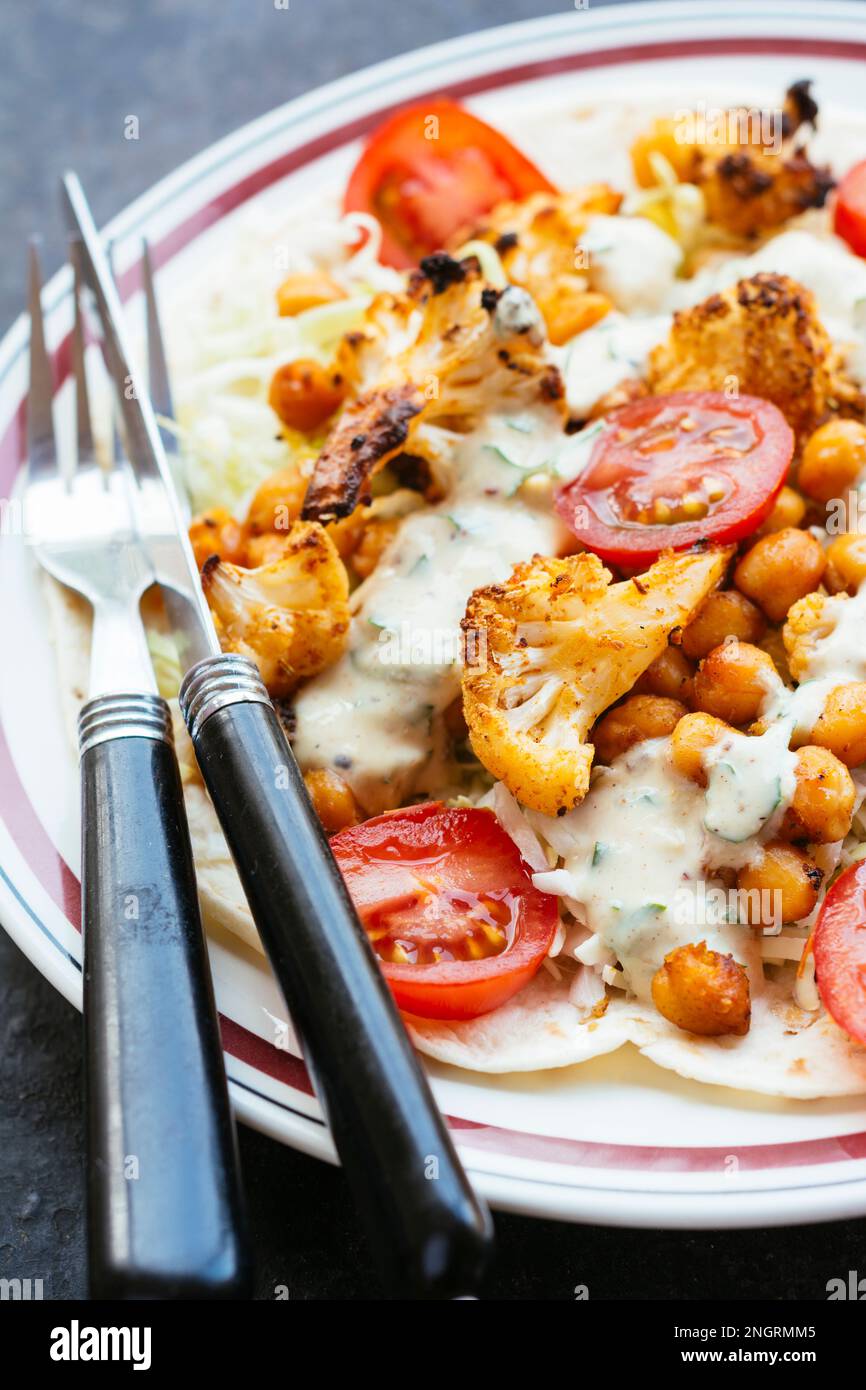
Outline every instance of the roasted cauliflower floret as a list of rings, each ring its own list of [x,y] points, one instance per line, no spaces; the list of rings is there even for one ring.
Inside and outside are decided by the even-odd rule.
[[[803,149],[777,153],[753,146],[732,146],[726,150],[710,147],[700,153],[693,181],[703,191],[707,220],[736,235],[748,238],[776,228],[807,209],[822,207],[834,183],[829,167],[814,167]]]
[[[653,1002],[661,1015],[683,1030],[705,1036],[744,1035],[749,1031],[751,1010],[749,978],[745,968],[730,955],[709,950],[704,942],[679,947],[667,954],[664,963],[654,975],[651,987]]]
[[[327,520],[348,515],[359,503],[369,502],[372,471],[403,450],[426,458],[425,427],[438,426],[466,433],[494,407],[516,407],[542,400],[561,403],[563,390],[559,372],[543,357],[544,324],[527,292],[514,286],[499,292],[486,284],[473,257],[458,262],[443,252],[426,258],[405,295],[378,295],[368,310],[365,329],[345,337],[338,352],[337,371],[355,393],[340,415],[316,463],[302,512],[304,519]]]
[[[223,650],[246,655],[256,663],[271,696],[286,697],[302,679],[310,677],[334,662],[343,650],[349,628],[348,583],[345,569],[332,542],[320,525],[313,523],[295,523],[287,534],[284,553],[277,561],[251,570],[221,561],[216,557],[204,564],[202,584],[215,617]]]
[[[585,229],[588,217],[596,214],[615,215],[623,202],[623,195],[605,183],[596,183],[561,193],[536,192],[519,201],[506,201],[498,204],[485,214],[482,222],[473,228],[464,228],[460,234],[464,239],[482,239],[494,244],[513,282],[524,283],[523,276],[544,271],[550,273],[574,269],[575,241]]]
[[[565,813],[585,797],[594,751],[586,736],[598,716],[628,690],[666,646],[671,630],[685,625],[709,592],[721,582],[732,550],[708,549],[681,554],[665,553],[646,574],[612,585],[610,573],[591,552],[559,559],[539,557],[515,567],[509,582],[475,590],[469,601],[463,627],[466,648],[463,681],[464,711],[473,748],[483,765],[525,805],[549,815]]]
[[[752,237],[775,228],[808,208],[822,208],[834,182],[829,166],[813,166],[806,153],[803,127],[816,128],[818,109],[810,91],[811,82],[799,80],[787,90],[782,109],[781,131],[776,131],[777,113],[765,113],[762,121],[755,121],[755,113],[738,108],[727,123],[738,137],[728,145],[703,145],[698,161],[694,181],[702,188],[709,220],[739,236]],[[770,132],[781,137],[774,149],[762,143]]]
[[[326,523],[349,516],[359,504],[368,504],[371,499],[369,480],[373,472],[406,445],[411,424],[424,408],[423,392],[412,381],[406,381],[395,386],[376,389],[347,405],[328,438],[315,466],[306,495],[302,515],[306,519],[318,519]]]
[[[762,112],[740,108],[719,112],[717,119],[695,117],[690,123],[681,117],[660,119],[632,145],[632,162],[637,182],[647,188],[658,182],[658,155],[682,183],[691,183],[702,191],[707,221],[736,237],[752,238],[776,228],[806,209],[822,207],[834,182],[830,169],[813,165],[806,154],[802,126],[816,124],[817,108],[809,92],[809,82],[797,82],[787,91],[780,124],[777,112]]]
[[[863,395],[841,372],[840,355],[820,322],[812,293],[786,276],[761,272],[689,309],[676,313],[669,338],[651,352],[647,380],[652,395],[688,390],[725,390],[734,387],[740,394],[764,397],[778,406],[801,441],[813,431],[817,422],[830,412],[857,413],[864,409]]]
[[[583,273],[577,258],[578,240],[587,228],[588,217],[597,214],[614,215],[619,209],[623,196],[606,184],[594,184],[566,193],[536,193],[519,202],[503,202],[491,210],[481,225],[468,232],[469,238],[487,241],[497,250],[509,281],[529,291],[543,315],[551,342],[561,344],[598,321],[613,307],[608,297],[592,289],[588,275]]]

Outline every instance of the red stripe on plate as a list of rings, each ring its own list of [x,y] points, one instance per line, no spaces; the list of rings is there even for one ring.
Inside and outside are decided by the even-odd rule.
[[[671,1148],[656,1146],[610,1144],[520,1132],[459,1120],[448,1119],[451,1129],[469,1131],[464,1147],[571,1167],[630,1171],[730,1173],[733,1186],[737,1173],[835,1163],[866,1158],[866,1133],[861,1132],[822,1139],[779,1144],[708,1147]]]
[[[628,46],[560,56],[490,72],[418,93],[409,100],[387,105],[332,130],[284,154],[225,189],[171,231],[152,250],[154,262],[158,268],[170,260],[191,241],[258,193],[317,159],[371,132],[377,125],[402,108],[443,95],[460,99],[523,82],[573,71],[651,61],[672,57],[754,54],[796,54],[866,60],[866,43],[788,38],[771,39],[758,37],[739,39],[697,39]],[[121,280],[124,298],[141,288],[138,267],[131,267]]]
[[[309,1096],[315,1095],[306,1067],[302,1060],[266,1041],[220,1013],[220,1026],[224,1049],[230,1055],[288,1086]]]

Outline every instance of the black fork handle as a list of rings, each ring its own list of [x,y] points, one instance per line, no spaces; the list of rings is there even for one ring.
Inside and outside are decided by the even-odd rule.
[[[305,789],[302,777],[256,668],[245,659],[227,655],[208,659],[190,669],[179,697],[203,774],[233,855],[259,933],[300,1035],[316,1088],[388,1291],[406,1297],[449,1298],[474,1295],[489,1253],[492,1229],[488,1212],[471,1189]]]
[[[120,695],[90,701],[81,714],[82,864],[90,1293],[97,1298],[230,1298],[248,1295],[250,1274],[237,1167],[237,1157],[213,993],[198,904],[192,853],[167,704],[156,696]]]

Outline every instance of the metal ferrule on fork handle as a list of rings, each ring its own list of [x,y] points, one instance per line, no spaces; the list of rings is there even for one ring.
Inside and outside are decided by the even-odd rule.
[[[82,757],[90,748],[112,740],[132,737],[153,739],[173,744],[173,733],[170,709],[165,700],[153,694],[117,694],[98,697],[88,702],[81,711],[78,723],[79,747]]]

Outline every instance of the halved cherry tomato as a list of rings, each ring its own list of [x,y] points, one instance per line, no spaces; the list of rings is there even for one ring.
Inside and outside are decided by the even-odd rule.
[[[838,187],[834,220],[834,229],[838,235],[846,240],[851,248],[857,255],[866,257],[866,159],[853,166],[844,177]]]
[[[335,834],[330,844],[399,1008],[422,1017],[455,1020],[477,1017],[502,1005],[534,976],[550,948],[558,923],[557,899],[534,888],[528,866],[491,811],[474,808],[447,808],[433,801],[380,816]]]
[[[556,192],[544,175],[504,136],[453,101],[444,98],[412,106],[398,112],[375,131],[351,175],[344,198],[344,210],[372,213],[383,227],[382,262],[400,268],[409,268],[430,252],[443,248],[453,235],[503,200],[521,199],[536,191]]]
[[[857,1041],[866,1044],[866,862],[860,861],[843,872],[826,894],[813,935],[816,983],[821,998],[834,1021]]]
[[[749,535],[765,520],[785,479],[794,448],[794,435],[780,411],[771,402],[748,395],[733,399],[711,391],[642,398],[610,414],[581,473],[557,493],[556,508],[581,542],[606,561],[626,566],[652,562],[664,549],[685,549],[701,541],[728,544]]]

